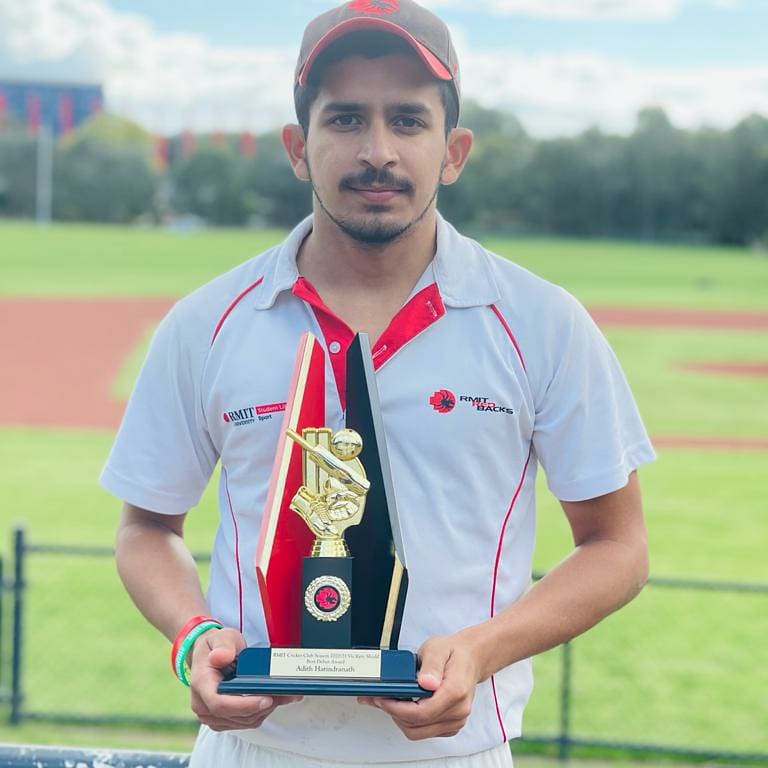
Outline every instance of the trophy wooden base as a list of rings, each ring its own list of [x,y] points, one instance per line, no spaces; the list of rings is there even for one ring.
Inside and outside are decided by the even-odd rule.
[[[416,681],[416,659],[412,652],[403,650],[373,649],[321,649],[249,647],[238,655],[235,675],[219,684],[218,692],[223,694],[312,695],[339,696],[371,696],[404,699],[426,698],[433,693],[421,688]]]

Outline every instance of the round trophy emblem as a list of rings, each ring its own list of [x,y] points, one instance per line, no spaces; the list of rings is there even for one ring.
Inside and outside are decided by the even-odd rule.
[[[321,576],[311,581],[305,592],[304,601],[308,611],[316,620],[330,622],[339,620],[348,610],[351,604],[351,596],[349,588],[341,578],[334,576]]]

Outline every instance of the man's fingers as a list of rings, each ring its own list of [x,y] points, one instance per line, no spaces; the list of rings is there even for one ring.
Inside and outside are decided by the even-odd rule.
[[[462,720],[458,720],[432,725],[417,727],[399,726],[404,734],[408,739],[414,741],[442,737],[451,737],[456,735],[460,732],[466,722]]]
[[[417,677],[419,685],[429,691],[437,691],[444,678],[445,668],[451,656],[451,647],[446,638],[436,637],[426,642],[419,651],[420,668]]]
[[[444,697],[438,692],[432,698],[415,701],[401,701],[384,698],[373,698],[373,705],[390,715],[399,723],[410,726],[417,727],[433,723],[436,719],[441,717],[450,704],[443,701]]]
[[[246,719],[259,716],[274,707],[273,697],[256,695],[250,696],[243,696],[221,695],[207,688],[193,690],[192,699],[192,709],[198,717],[206,715],[224,719]]]
[[[436,637],[427,641],[419,651],[421,665],[418,675],[418,681],[421,686],[434,692],[431,697],[412,701],[404,701],[382,698],[361,701],[361,703],[370,703],[390,715],[395,723],[410,740],[453,736],[463,728],[470,714],[477,678],[477,671],[469,653],[452,638]]]
[[[272,697],[276,704],[280,706],[288,704],[295,703],[302,701],[304,697],[303,695],[283,695],[279,696],[274,696]]]
[[[245,641],[241,634],[234,630],[225,628],[207,633],[201,638],[200,645],[208,651],[208,665],[221,670],[234,663],[237,655],[245,646]]]
[[[209,651],[207,661],[210,666],[219,670],[224,669],[234,664],[237,654],[237,650],[233,647],[229,645],[222,645],[213,648]]]
[[[257,704],[257,712],[247,709],[238,712],[237,710],[227,713],[217,705],[215,713],[210,711],[202,700],[193,703],[193,710],[201,722],[216,731],[237,730],[258,728],[271,713],[279,706],[292,703],[301,700],[301,696],[283,696],[273,697],[251,696],[229,696],[224,698],[238,700],[240,705],[248,705]]]

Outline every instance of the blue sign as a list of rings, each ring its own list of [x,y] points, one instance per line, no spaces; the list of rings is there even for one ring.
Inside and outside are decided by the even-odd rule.
[[[76,128],[94,114],[100,112],[103,107],[103,88],[99,85],[63,84],[0,80],[0,119],[11,119],[27,127],[30,132],[36,132],[41,126],[45,126],[57,137],[63,135]]]

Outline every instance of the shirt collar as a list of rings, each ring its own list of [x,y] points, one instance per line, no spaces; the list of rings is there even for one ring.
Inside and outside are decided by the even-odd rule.
[[[491,262],[487,252],[479,243],[462,235],[438,213],[437,218],[437,250],[434,262],[435,277],[444,303],[455,308],[478,306],[487,306],[497,303],[500,298],[500,291],[491,270]]]
[[[263,282],[254,290],[253,303],[255,308],[262,310],[272,308],[279,294],[292,288],[299,276],[296,262],[299,249],[306,238],[312,230],[313,217],[309,216],[298,225],[282,243],[270,250],[260,260],[263,264]]]
[[[446,305],[458,308],[476,306],[487,306],[498,302],[500,295],[498,287],[492,273],[487,253],[480,244],[462,235],[438,213],[437,218],[437,251],[432,266],[442,300]],[[267,309],[273,306],[279,294],[292,288],[299,276],[296,261],[300,246],[312,229],[313,217],[309,216],[300,223],[281,244],[267,252],[262,258],[264,280],[254,291],[253,304],[256,309]]]

